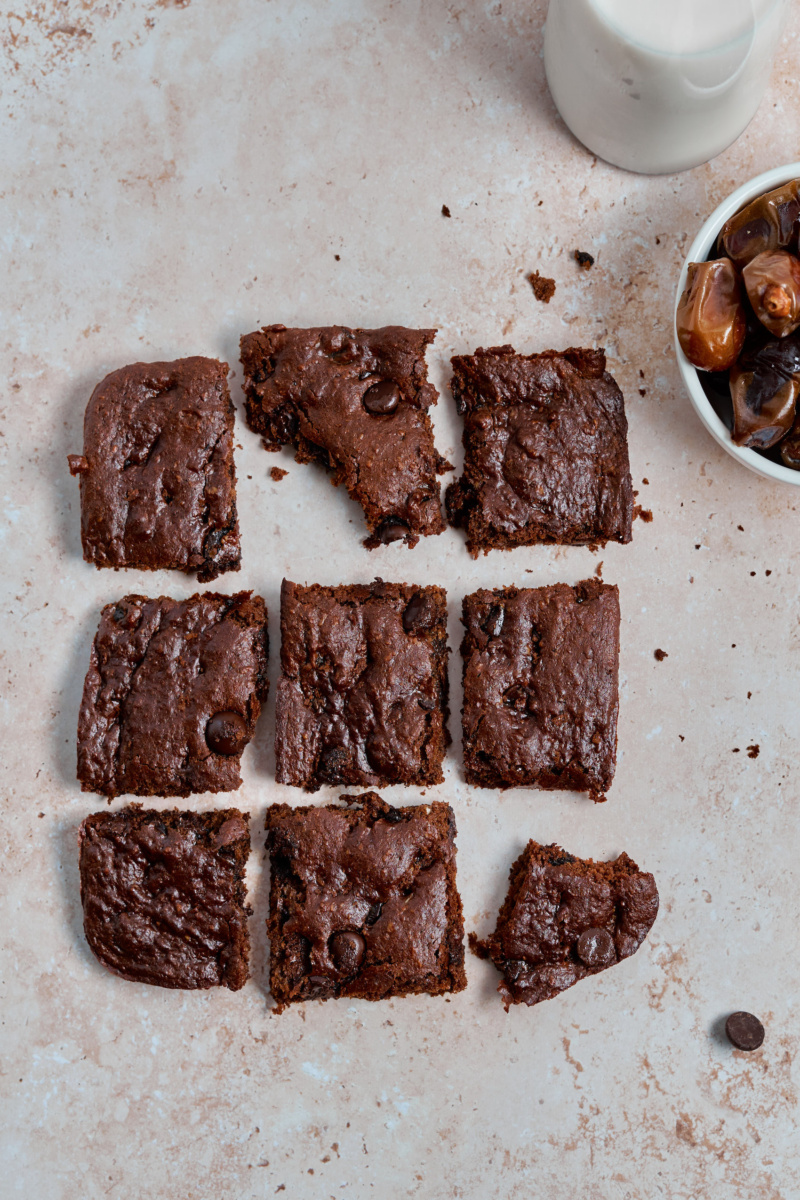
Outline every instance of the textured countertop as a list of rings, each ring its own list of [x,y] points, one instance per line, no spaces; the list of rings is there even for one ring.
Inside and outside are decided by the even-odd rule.
[[[384,1197],[790,1200],[798,1195],[798,776],[800,613],[797,528],[800,494],[740,469],[703,431],[682,391],[671,345],[672,295],[683,254],[703,219],[733,187],[765,168],[799,159],[800,13],[795,6],[764,104],[741,140],[711,164],[676,177],[638,178],[597,162],[570,137],[549,100],[540,54],[544,0],[435,4],[386,0],[32,1],[0,17],[4,55],[2,96],[2,404],[0,408],[2,595],[2,1163],[0,1195],[43,1200]],[[180,574],[97,571],[80,559],[78,489],[65,457],[82,449],[82,412],[95,381],[123,363],[204,354],[228,359],[241,418],[238,335],[269,322],[438,325],[430,372],[442,395],[434,416],[439,450],[461,465],[460,434],[447,384],[449,355],[510,340],[521,351],[600,344],[626,396],[634,486],[653,523],[636,522],[630,547],[522,549],[471,561],[458,532],[367,553],[360,511],[317,470],[265,452],[239,418],[237,455],[244,569],[217,582],[222,591],[254,586],[270,604],[272,692],[235,796],[192,797],[191,807],[238,805],[253,812],[253,977],[242,992],[178,993],[121,982],[99,967],[82,938],[75,830],[102,799],[81,793],[75,779],[75,731],[81,687],[100,606],[129,591],[189,596],[194,583]],[[598,858],[626,851],[658,880],[663,906],[651,935],[636,956],[539,1007],[502,1012],[492,965],[468,957],[469,990],[450,999],[310,1003],[275,1017],[266,987],[264,809],[272,800],[304,801],[300,792],[275,785],[273,747],[278,593],[282,575],[301,582],[359,582],[382,577],[449,588],[454,741],[444,783],[427,794],[454,804],[466,929],[489,932],[514,858],[529,836]],[[577,582],[603,561],[603,578],[621,587],[622,627],[619,768],[606,805],[570,793],[484,792],[464,785],[458,752],[460,597],[474,587]],[[768,1032],[760,1052],[739,1054],[720,1035],[722,1018],[739,1007],[760,1014]],[[538,304],[524,276],[535,268],[558,282],[552,302]],[[596,256],[591,272],[577,269],[575,248]],[[415,794],[391,787],[386,799],[413,803]],[[290,470],[279,484],[268,477],[273,464]]]

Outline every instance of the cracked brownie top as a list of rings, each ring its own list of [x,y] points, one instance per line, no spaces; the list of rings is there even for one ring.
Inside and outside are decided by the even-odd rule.
[[[249,816],[234,808],[199,814],[175,810],[147,811],[134,804],[114,813],[94,813],[85,819],[79,830],[81,893],[86,938],[92,951],[106,968],[125,979],[164,987],[194,989],[222,985],[237,991],[248,978],[249,941],[243,877],[250,849]]]
[[[437,401],[437,391],[428,380],[425,351],[437,331],[396,327],[367,330],[339,327],[292,329],[274,324],[240,339],[248,426],[262,435],[267,450],[294,443],[297,462],[316,462],[333,471],[333,483],[344,483],[350,496],[362,505],[370,535],[364,544],[371,549],[383,543],[402,540],[410,547],[422,536],[444,531],[437,474],[451,468],[436,452],[427,409]]]
[[[463,599],[464,706],[463,711],[464,760],[468,782],[486,787],[535,786],[543,788],[588,791],[594,799],[605,799],[603,793],[612,783],[616,763],[620,610],[618,588],[590,579],[571,587],[563,583],[536,589],[479,590]]]
[[[228,791],[240,787],[240,755],[251,738],[267,689],[267,613],[263,600],[246,591],[230,596],[204,592],[185,601],[130,595],[104,608],[92,648],[78,723],[78,777],[84,791],[94,791],[111,797],[121,794],[179,796],[208,791]]]
[[[335,805],[317,808],[274,805],[266,812],[267,843],[271,862],[270,918],[270,987],[280,1009],[291,1002],[345,996],[375,1000],[412,993],[440,994],[465,988],[462,910],[455,879],[455,822],[452,809],[442,802],[394,809],[373,792],[358,796],[341,796],[346,808]]]
[[[370,585],[328,587],[313,585],[304,587],[284,580],[281,597],[281,673],[277,693],[276,732],[277,777],[280,782],[315,790],[324,784],[362,785],[440,783],[446,741],[447,687],[446,592],[441,588],[377,582]]]
[[[226,570],[239,570],[240,554],[233,447],[234,410],[227,386],[227,364],[201,356],[169,363],[133,364],[111,373],[94,389],[84,416],[84,455],[69,455],[70,472],[80,476],[82,542],[84,559],[100,567],[183,570],[207,582]]]

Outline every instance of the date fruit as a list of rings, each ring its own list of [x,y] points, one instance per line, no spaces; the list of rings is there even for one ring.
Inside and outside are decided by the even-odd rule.
[[[746,321],[741,286],[737,271],[728,259],[720,259],[705,262],[689,264],[686,289],[680,299],[677,314],[677,331],[679,343],[688,360],[699,369],[710,371],[723,371],[734,365],[743,347],[746,330]]]
[[[743,269],[743,279],[752,308],[761,323],[776,337],[783,338],[794,332],[800,325],[800,259],[783,250],[760,253]]]
[[[745,352],[730,373],[730,383],[734,422],[732,437],[736,444],[763,450],[775,445],[792,429],[800,390],[800,339],[793,337],[778,341],[770,341],[751,352]]]
[[[800,226],[800,180],[794,180],[757,198],[727,221],[719,234],[718,246],[740,270],[760,253],[786,248],[797,249]]]

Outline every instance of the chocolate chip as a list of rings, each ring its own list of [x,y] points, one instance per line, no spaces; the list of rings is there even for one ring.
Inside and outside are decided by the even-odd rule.
[[[738,1049],[745,1051],[753,1051],[759,1048],[763,1043],[765,1034],[764,1027],[758,1018],[751,1013],[741,1011],[731,1014],[727,1019],[725,1025],[725,1031],[729,1041]]]
[[[513,684],[506,692],[503,697],[505,705],[517,711],[526,711],[529,699],[529,690],[522,684]]]
[[[409,533],[409,529],[405,522],[398,518],[394,517],[389,517],[384,520],[376,531],[374,536],[382,543],[387,544],[403,539]]]
[[[504,609],[499,606],[492,606],[487,616],[482,625],[483,630],[492,637],[496,637],[500,635],[504,622]]]
[[[613,940],[608,931],[600,927],[591,927],[581,933],[576,944],[576,953],[585,966],[592,968],[608,966],[615,961],[616,955]]]
[[[223,822],[216,834],[213,841],[213,845],[215,849],[220,849],[230,845],[246,836],[248,831],[244,821],[239,817],[232,817]]]
[[[365,923],[368,927],[374,925],[380,917],[382,912],[382,903],[373,903],[365,916]]]
[[[365,955],[366,945],[363,937],[358,933],[351,931],[341,931],[333,934],[330,939],[329,944],[330,955],[338,971],[346,975],[353,975],[359,970]]]
[[[317,765],[317,773],[320,778],[334,784],[342,782],[342,776],[349,760],[348,752],[341,747],[329,747],[322,750]]]
[[[420,633],[431,626],[435,617],[435,607],[430,595],[418,592],[410,600],[403,614],[403,628],[408,633]]]
[[[241,753],[247,742],[247,724],[244,718],[238,713],[234,711],[223,711],[213,715],[207,723],[205,735],[208,746],[215,753],[227,756],[234,756]]]
[[[425,696],[419,696],[417,702],[419,707],[428,712],[434,711],[437,707],[437,702],[435,699]]]
[[[398,386],[390,380],[382,380],[369,388],[365,393],[362,399],[363,406],[371,415],[388,415],[395,411],[401,398]]]

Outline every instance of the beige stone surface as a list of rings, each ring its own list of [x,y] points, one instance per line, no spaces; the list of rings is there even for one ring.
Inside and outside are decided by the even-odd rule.
[[[594,161],[568,134],[549,101],[540,54],[544,0],[423,4],[416,0],[158,0],[29,0],[2,15],[2,312],[0,544],[2,555],[2,1165],[0,1195],[41,1200],[384,1197],[790,1200],[798,1195],[798,681],[800,670],[799,492],[746,474],[704,433],[681,391],[670,340],[673,291],[683,252],[705,216],[733,187],[764,168],[800,159],[800,14],[795,5],[767,98],[742,139],[713,163],[677,177],[637,178]],[[440,450],[460,464],[460,436],[446,384],[449,354],[510,340],[521,350],[603,344],[627,399],[634,480],[653,523],[636,522],[630,547],[522,550],[471,561],[457,532],[369,554],[361,545],[361,513],[317,471],[264,451],[240,419],[237,430],[244,569],[217,586],[258,588],[271,606],[273,692],[235,797],[192,797],[193,808],[237,803],[253,812],[254,975],[242,992],[173,993],[113,979],[93,959],[82,937],[75,840],[79,821],[102,802],[80,792],[74,773],[76,711],[99,606],[128,591],[190,595],[193,582],[178,574],[97,571],[80,560],[78,484],[67,475],[66,452],[80,452],[83,407],[96,380],[122,363],[203,353],[228,359],[240,413],[238,335],[268,322],[439,325],[430,371],[443,394],[434,418]],[[458,648],[460,596],[477,586],[578,581],[602,563],[605,581],[619,583],[623,615],[619,769],[605,806],[572,794],[480,791],[464,785],[455,737],[444,784],[428,793],[453,803],[459,826],[459,872],[468,930],[489,931],[512,860],[530,835],[597,858],[626,851],[657,877],[663,909],[649,939],[634,958],[537,1008],[502,1012],[492,966],[469,958],[469,990],[448,1000],[310,1004],[274,1017],[267,989],[262,814],[270,801],[303,797],[274,783],[273,741],[279,580],[444,582],[450,591],[452,648]],[[760,1013],[768,1032],[762,1051],[735,1053],[720,1034],[721,1017],[740,1007]],[[558,282],[550,305],[536,303],[524,275],[535,268]],[[576,269],[575,247],[597,256],[591,273]],[[450,675],[458,712],[460,667],[455,654]],[[267,473],[277,463],[290,471],[277,485]]]

